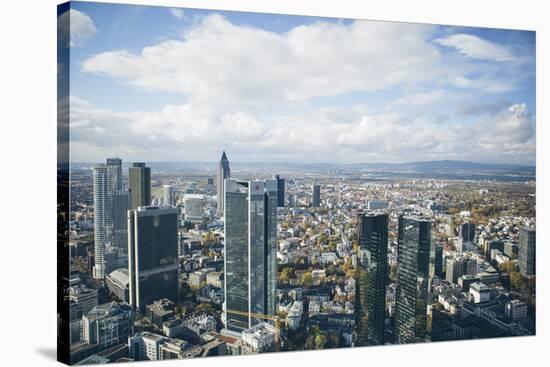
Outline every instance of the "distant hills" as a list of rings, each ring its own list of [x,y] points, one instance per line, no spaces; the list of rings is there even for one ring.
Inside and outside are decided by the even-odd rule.
[[[324,162],[312,163],[290,162],[239,162],[230,160],[232,170],[250,170],[271,172],[283,172],[288,170],[319,171],[333,170],[348,173],[369,174],[387,176],[434,178],[481,179],[511,180],[516,181],[531,180],[536,177],[536,169],[535,165],[501,164],[483,163],[455,160],[418,161],[403,163],[328,163]],[[198,162],[188,161],[186,162],[147,162],[147,165],[155,170],[166,171],[179,171],[210,172],[215,170],[218,162]],[[89,169],[94,164],[90,163],[79,163],[71,163],[73,168]],[[123,162],[125,167],[131,163]]]
[[[358,164],[366,168],[377,171],[406,172],[433,173],[442,173],[446,174],[455,173],[476,173],[497,174],[520,175],[536,175],[536,167],[528,165],[500,164],[483,163],[455,160],[441,160],[439,161],[425,161],[402,163],[370,163]]]

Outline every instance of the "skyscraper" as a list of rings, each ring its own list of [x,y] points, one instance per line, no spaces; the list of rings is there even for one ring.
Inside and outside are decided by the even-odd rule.
[[[128,214],[127,213],[130,208],[130,195],[128,189],[116,190],[112,193],[112,222],[113,226],[112,233],[112,246],[121,252],[126,254],[128,241],[127,226],[128,221],[127,218]]]
[[[357,314],[357,345],[384,345],[385,310],[386,290],[388,271],[387,249],[388,243],[388,214],[368,212],[359,215],[358,235],[360,248],[358,258],[359,281],[357,288],[358,303]]]
[[[104,256],[106,248],[110,245],[110,239],[112,227],[112,205],[113,177],[111,169],[105,163],[97,166],[93,167],[93,174],[92,178],[93,190],[94,218],[94,249],[95,255],[94,259],[95,263],[93,270],[93,274],[94,278],[100,279],[104,277],[109,270]]]
[[[133,164],[129,169],[129,186],[131,198],[131,209],[135,209],[141,206],[149,206],[151,203],[151,174],[150,167],[146,167],[145,163],[138,162]]]
[[[320,205],[321,200],[320,197],[320,185],[315,184],[313,185],[312,200],[312,206],[315,207],[319,207]]]
[[[459,230],[459,237],[457,247],[457,252],[462,252],[466,250],[471,247],[474,242],[475,236],[475,227],[471,222],[467,222],[460,225]]]
[[[434,249],[435,258],[434,263],[434,273],[438,278],[443,279],[443,247],[440,245],[435,244]]]
[[[178,232],[177,228],[178,212],[177,208],[139,207],[128,212],[128,232],[129,282],[130,304],[136,308],[137,312],[144,313],[146,305],[162,298],[167,298],[174,302],[178,302],[179,291],[178,248]]]
[[[276,297],[277,265],[276,261],[277,241],[277,180],[255,181],[241,181],[226,179],[224,184],[225,190],[225,211],[224,215],[225,229],[225,268],[224,272],[226,317],[226,328],[231,331],[240,333],[261,321],[253,314],[274,315],[276,311]]]
[[[171,185],[163,185],[163,204],[166,206],[175,206],[176,202],[175,188]]]
[[[420,217],[400,215],[398,226],[398,254],[395,321],[395,342],[401,344],[426,341],[427,333],[427,310],[429,299],[430,257],[431,235],[431,221]]]
[[[110,158],[106,158],[106,165],[109,166],[112,172],[113,182],[113,190],[121,190],[122,188],[122,160],[119,158],[114,157]]]
[[[224,211],[224,194],[225,190],[224,187],[225,183],[225,179],[230,178],[230,167],[228,159],[226,155],[225,151],[223,151],[222,156],[220,160],[216,177],[217,191],[217,210],[219,215],[223,215]]]
[[[277,190],[278,194],[277,201],[277,206],[280,207],[284,207],[285,205],[285,179],[280,177],[279,175],[275,175],[275,178],[277,182]]]
[[[518,263],[521,274],[525,276],[529,276],[536,275],[536,229],[532,227],[525,227],[520,229],[519,240]]]

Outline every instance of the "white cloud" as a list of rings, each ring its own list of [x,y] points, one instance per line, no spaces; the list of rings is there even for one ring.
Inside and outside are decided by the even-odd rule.
[[[183,9],[175,8],[170,8],[169,10],[170,14],[176,18],[182,20],[184,16],[184,13]]]
[[[356,21],[349,25],[322,22],[296,27],[286,33],[280,34],[249,27],[233,25],[222,16],[214,14],[202,19],[200,23],[186,32],[182,40],[172,40],[146,47],[138,54],[131,54],[123,50],[99,54],[84,61],[82,71],[107,75],[145,89],[174,92],[231,103],[237,100],[275,99],[293,102],[306,100],[320,96],[333,96],[356,91],[374,91],[397,85],[405,85],[432,78],[437,74],[436,64],[439,57],[438,51],[426,42],[431,26],[426,26],[379,22]]]
[[[96,28],[93,21],[86,13],[74,9],[70,9],[58,17],[58,26],[63,39],[69,39],[68,35],[70,34],[70,39],[68,43],[70,47],[81,46],[88,39],[94,36],[97,32]]]
[[[413,119],[404,114],[370,112],[362,107],[352,107],[356,114],[348,121],[349,116],[342,118],[337,114],[327,114],[326,108],[310,109],[299,114],[283,117],[264,117],[243,111],[225,112],[198,109],[192,105],[177,106],[172,104],[159,111],[138,111],[123,113],[99,108],[71,95],[71,124],[72,156],[75,161],[89,159],[101,160],[108,154],[118,154],[129,160],[215,160],[221,149],[226,149],[233,159],[240,160],[292,161],[296,160],[342,162],[381,161],[404,161],[438,159],[492,160],[499,162],[530,162],[534,156],[535,142],[532,117],[524,104],[515,104],[505,108],[495,116],[487,116],[474,122],[456,123],[451,126],[434,124],[428,115]]]
[[[508,49],[495,43],[485,40],[473,35],[465,34],[454,34],[444,38],[435,39],[435,43],[440,45],[453,48],[462,54],[473,59],[486,60],[492,60],[501,62],[514,60],[514,57]]]
[[[343,162],[356,161],[405,161],[431,159],[456,159],[485,160],[532,161],[534,156],[534,135],[531,116],[524,105],[519,104],[473,122],[456,120],[434,125],[434,118],[443,116],[439,106],[455,104],[461,94],[485,92],[499,93],[510,90],[512,84],[503,84],[491,68],[480,69],[469,58],[479,58],[483,55],[468,43],[459,44],[465,51],[453,55],[441,54],[430,39],[436,28],[429,26],[354,20],[351,24],[320,22],[296,27],[285,33],[279,34],[251,27],[235,25],[215,13],[203,18],[179,39],[160,42],[133,53],[120,49],[93,55],[83,62],[81,71],[105,76],[145,90],[176,93],[184,96],[185,103],[166,105],[156,111],[139,111],[123,112],[103,109],[71,96],[73,155],[75,160],[103,160],[104,156],[118,154],[126,159],[167,160],[214,160],[223,148],[238,160],[261,159],[271,161],[299,160]],[[356,92],[374,92],[399,90],[391,103],[358,99],[352,104],[317,107],[316,98],[334,97]],[[407,112],[393,113],[392,106],[399,106]],[[494,56],[503,61],[508,56],[494,52]],[[444,89],[449,86],[462,88],[463,92]],[[507,139],[506,133],[513,133],[514,139]]]

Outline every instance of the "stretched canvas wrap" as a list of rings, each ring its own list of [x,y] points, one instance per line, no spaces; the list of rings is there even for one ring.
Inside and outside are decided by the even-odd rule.
[[[534,335],[536,309],[535,32],[529,31],[180,8],[69,1],[58,6],[58,360],[71,365],[224,356]]]

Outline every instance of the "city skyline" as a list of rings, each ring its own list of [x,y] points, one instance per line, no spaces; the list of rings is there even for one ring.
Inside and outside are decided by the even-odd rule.
[[[178,156],[201,162],[218,153],[221,140],[234,161],[299,161],[305,156],[316,162],[408,162],[413,150],[416,160],[455,159],[496,163],[535,164],[535,95],[534,32],[496,29],[279,15],[76,2],[72,5],[71,74],[78,82],[71,86],[71,147],[74,161],[97,161],[108,152],[135,160],[144,156],[149,161],[179,161]],[[146,19],[153,25],[148,31],[138,25]]]

